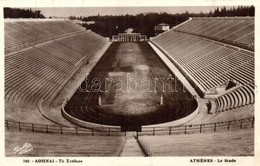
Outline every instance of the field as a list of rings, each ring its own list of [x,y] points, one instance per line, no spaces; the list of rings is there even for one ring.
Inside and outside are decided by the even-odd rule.
[[[86,78],[82,83],[79,88],[69,101],[65,107],[66,112],[75,117],[82,120],[101,124],[123,126],[127,128],[132,128],[135,126],[154,124],[175,120],[187,116],[195,110],[197,103],[181,83],[175,78],[174,74],[169,71],[166,66],[148,44],[147,42],[133,43],[112,43],[111,45],[90,74],[86,74]]]

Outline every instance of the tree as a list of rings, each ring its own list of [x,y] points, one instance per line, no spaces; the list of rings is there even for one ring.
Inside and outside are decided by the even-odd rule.
[[[210,10],[209,15],[209,17],[212,17],[213,15],[212,10]]]
[[[254,6],[240,6],[236,7],[233,7],[229,9],[225,8],[227,7],[222,7],[220,10],[219,8],[215,9],[214,14],[215,17],[226,17],[243,16],[254,16],[255,11],[253,10],[255,10]],[[209,13],[209,17],[211,14],[212,13]]]
[[[254,6],[250,6],[249,9],[249,16],[255,16],[255,7]]]
[[[225,7],[224,7],[221,9],[220,16],[223,17],[227,16],[227,11]]]
[[[214,12],[214,16],[217,17],[221,14],[220,13],[218,6],[217,8]]]
[[[41,14],[41,11],[40,10],[32,11],[31,9],[27,9],[26,11],[26,9],[12,8],[4,8],[4,18],[45,18],[45,16]]]

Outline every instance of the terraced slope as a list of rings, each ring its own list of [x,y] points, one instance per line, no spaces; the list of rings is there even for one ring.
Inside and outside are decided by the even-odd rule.
[[[140,136],[139,140],[149,155],[154,156],[252,156],[254,153],[254,133],[253,129],[244,129],[246,130],[223,132],[216,133],[198,134],[179,135],[163,136]]]
[[[19,155],[22,157],[28,156],[32,157],[35,156],[56,157],[60,156],[65,157],[69,157],[76,156],[74,157],[93,156],[119,156],[121,150],[124,143],[124,137],[118,136],[90,136],[62,135],[56,134],[34,133],[30,133],[18,132],[6,131],[5,136],[6,156],[11,156],[15,157],[19,156],[17,153],[14,153],[14,148],[18,146],[22,147],[26,143],[31,143],[33,150],[26,153]],[[38,139],[43,138],[45,139]]]

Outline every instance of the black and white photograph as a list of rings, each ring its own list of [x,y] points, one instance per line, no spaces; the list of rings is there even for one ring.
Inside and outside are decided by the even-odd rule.
[[[257,165],[258,144],[257,129],[257,100],[258,96],[257,73],[259,66],[257,62],[257,17],[258,4],[254,1],[224,1],[201,1],[197,4],[193,1],[176,3],[170,2],[163,5],[159,2],[153,3],[114,1],[110,4],[85,1],[65,2],[35,0],[34,3],[20,3],[16,1],[4,1],[1,18],[2,38],[1,47],[2,85],[2,123],[1,138],[3,138],[3,158],[0,163],[5,166],[15,162],[19,165],[173,165]],[[90,159],[96,160],[91,164]],[[104,161],[109,160],[111,164]]]

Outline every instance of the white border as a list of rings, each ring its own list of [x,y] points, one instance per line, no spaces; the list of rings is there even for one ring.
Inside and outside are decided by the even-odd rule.
[[[249,5],[254,5],[256,9],[255,30],[255,46],[256,44],[255,52],[256,62],[255,60],[256,85],[260,86],[259,85],[259,71],[260,67],[259,58],[259,36],[259,23],[258,19],[259,15],[260,1],[256,0],[59,0],[1,0],[0,3],[1,8],[0,9],[0,34],[1,38],[0,43],[1,52],[0,61],[1,65],[0,69],[0,75],[3,77],[0,80],[0,108],[2,111],[0,123],[1,125],[0,132],[1,132],[0,136],[1,140],[0,145],[0,165],[6,166],[17,165],[33,165],[31,164],[25,164],[21,161],[25,158],[4,157],[4,152],[4,116],[4,61],[3,26],[3,6],[8,7],[78,7],[111,7],[122,6],[120,7],[129,6],[133,7],[136,6],[207,6],[226,6]],[[85,162],[81,165],[87,166],[98,165],[116,165],[120,166],[124,165],[129,166],[142,165],[153,165],[151,166],[160,165],[178,165],[224,165],[222,166],[229,165],[227,166],[236,165],[245,165],[249,166],[254,165],[260,165],[260,160],[259,156],[260,152],[259,145],[260,141],[259,137],[260,135],[258,119],[259,115],[259,103],[256,101],[259,101],[259,93],[257,87],[256,91],[255,116],[256,121],[255,146],[255,157],[231,157],[237,159],[237,163],[226,163],[222,164],[214,163],[190,163],[190,159],[194,158],[198,159],[201,157],[166,157],[144,158],[132,157],[134,158],[119,158],[115,157],[109,158],[97,158],[99,157],[79,158]],[[229,157],[202,157],[205,158],[221,159]],[[54,165],[52,164],[37,164],[40,165]],[[72,165],[70,164],[64,164],[67,165]]]

